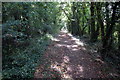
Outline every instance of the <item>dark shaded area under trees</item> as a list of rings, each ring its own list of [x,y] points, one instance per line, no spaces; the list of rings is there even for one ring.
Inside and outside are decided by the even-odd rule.
[[[51,3],[47,2],[39,3],[41,2],[35,3],[28,3],[24,2],[16,3],[4,3],[6,2],[2,3],[2,43],[3,51],[2,53],[3,57],[2,61],[3,67],[3,78],[10,78],[29,77],[33,77],[34,70],[35,68],[38,64],[39,63],[37,59],[40,57],[50,43],[50,36],[57,34],[65,25],[68,30],[68,32],[69,32],[75,36],[77,36],[80,38],[87,38],[86,43],[90,45],[97,45],[96,50],[97,48],[97,53],[100,53],[101,57],[102,60],[111,63],[118,71],[119,74],[120,72],[120,20],[120,7],[119,2],[94,2],[88,3],[74,2],[68,3],[64,2],[60,3],[54,2]],[[31,60],[33,61],[28,61]]]

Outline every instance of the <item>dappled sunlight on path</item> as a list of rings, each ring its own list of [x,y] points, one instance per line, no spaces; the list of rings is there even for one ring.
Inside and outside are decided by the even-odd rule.
[[[51,45],[50,45],[46,51],[45,55],[44,56],[43,64],[40,65],[37,69],[35,73],[35,77],[38,78],[72,78],[70,79],[79,78],[100,78],[108,76],[106,75],[102,72],[101,73],[101,68],[102,68],[100,64],[95,63],[91,58],[91,56],[87,53],[87,49],[84,47],[85,43],[84,43],[78,39],[74,37],[69,33],[67,33],[61,32],[60,34],[53,39],[52,38],[53,42]],[[48,65],[47,67],[45,66]]]

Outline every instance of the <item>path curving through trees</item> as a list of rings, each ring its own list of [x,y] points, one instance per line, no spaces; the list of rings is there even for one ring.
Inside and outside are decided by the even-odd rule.
[[[70,79],[79,78],[104,78],[109,76],[109,74],[104,71],[103,72],[103,68],[105,68],[104,63],[95,62],[92,58],[90,54],[89,56],[87,49],[84,47],[85,43],[84,43],[78,39],[72,36],[70,33],[60,32],[60,34],[56,36],[53,40],[52,44],[48,46],[48,48],[45,53],[41,61],[41,63],[36,70],[35,74],[35,78],[72,78]]]

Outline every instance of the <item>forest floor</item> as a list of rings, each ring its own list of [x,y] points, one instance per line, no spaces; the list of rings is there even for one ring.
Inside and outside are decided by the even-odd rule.
[[[92,56],[88,53],[90,53],[86,47],[85,48],[85,43],[81,40],[78,39],[74,37],[71,34],[67,33],[61,32],[56,36],[55,37],[52,42],[48,47],[48,48],[43,56],[40,60],[40,64],[36,69],[36,71],[34,75],[35,78],[60,78],[58,79],[68,78],[72,79],[77,78],[108,78],[112,76],[117,76],[114,70],[108,67],[107,63],[104,62],[99,59],[100,60],[94,60]]]

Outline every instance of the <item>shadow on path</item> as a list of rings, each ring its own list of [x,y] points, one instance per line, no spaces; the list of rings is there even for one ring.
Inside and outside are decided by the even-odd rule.
[[[84,46],[85,44],[81,41],[78,39],[77,39],[70,34],[68,33],[60,32],[60,34],[56,36],[53,40],[53,42],[48,48],[46,51],[45,55],[43,57],[42,64],[40,64],[36,70],[35,74],[35,78],[72,78],[70,79],[79,78],[103,78],[108,77],[108,74],[104,73],[105,72],[101,70],[103,69],[102,63],[98,63],[92,60],[90,55],[89,55],[87,50]]]

